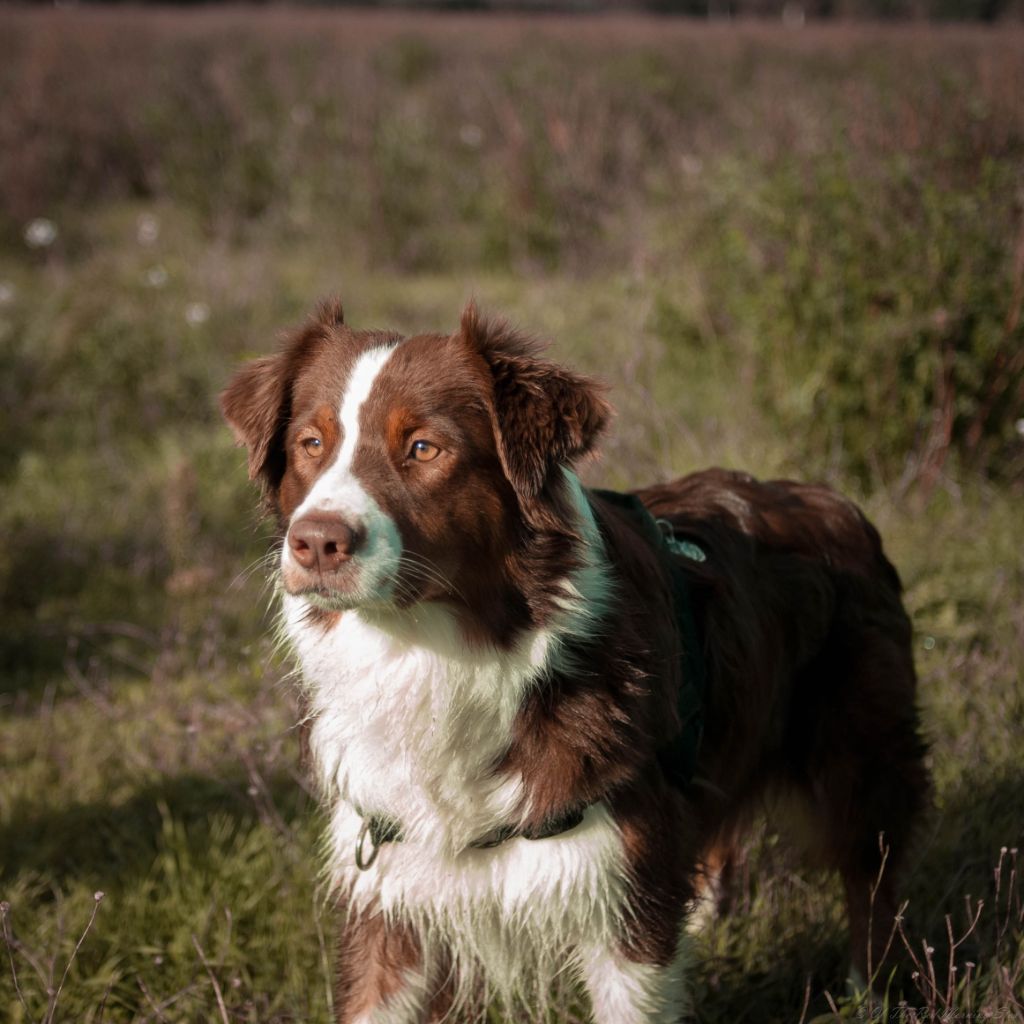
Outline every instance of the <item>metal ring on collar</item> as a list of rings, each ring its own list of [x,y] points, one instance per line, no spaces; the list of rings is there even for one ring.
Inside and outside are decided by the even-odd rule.
[[[355,854],[355,862],[358,869],[363,871],[369,868],[377,858],[379,851],[379,846],[372,833],[369,818],[364,818],[356,841]],[[364,857],[364,846],[368,835],[370,839],[371,850],[368,857]]]

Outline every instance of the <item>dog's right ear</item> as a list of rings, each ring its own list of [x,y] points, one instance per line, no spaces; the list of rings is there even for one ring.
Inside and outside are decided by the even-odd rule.
[[[283,352],[276,355],[255,360],[238,371],[220,396],[220,405],[224,417],[232,429],[237,443],[246,447],[248,452],[248,469],[250,479],[260,478],[266,487],[274,487],[283,473],[284,458],[281,443],[290,411],[289,379],[286,371],[287,353]]]
[[[330,337],[332,329],[343,325],[344,317],[341,302],[330,300],[321,304],[309,322],[286,340],[281,350],[275,355],[255,360],[238,371],[220,396],[222,414],[232,429],[237,443],[247,448],[249,478],[260,480],[266,491],[273,491],[281,481],[285,468],[284,435],[291,415],[292,385],[298,370],[310,351]]]

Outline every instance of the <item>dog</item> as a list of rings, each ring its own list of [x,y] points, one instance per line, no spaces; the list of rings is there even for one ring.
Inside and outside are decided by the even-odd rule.
[[[669,1024],[687,1012],[687,915],[703,883],[731,863],[742,828],[771,797],[804,807],[811,853],[841,874],[848,908],[853,964],[867,980],[878,971],[896,909],[894,883],[929,787],[916,708],[910,622],[901,602],[901,583],[874,528],[854,504],[828,488],[714,469],[624,495],[585,489],[572,469],[594,447],[612,412],[599,384],[546,359],[538,343],[469,305],[453,334],[402,335],[346,327],[340,303],[327,303],[275,353],[242,367],[222,394],[222,409],[280,526],[281,622],[301,670],[312,763],[329,814],[327,865],[340,908],[335,1009],[340,1024],[468,1020],[485,1000],[540,1007],[554,977],[567,969],[583,983],[597,1024]]]

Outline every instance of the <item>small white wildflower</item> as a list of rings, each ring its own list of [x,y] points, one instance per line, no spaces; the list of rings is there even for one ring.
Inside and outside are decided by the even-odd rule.
[[[95,891],[93,897],[95,902],[101,902],[105,897],[105,892],[97,890],[99,891]]]
[[[929,651],[934,649],[936,645],[936,639],[932,636],[928,635],[923,638],[922,643],[923,648]]]
[[[247,793],[252,797],[257,796],[259,792],[258,788],[254,785],[250,785],[247,789]]]
[[[1000,853],[1001,855],[1005,855],[1008,851],[1006,846],[1002,846],[1000,849]]]
[[[138,216],[136,233],[137,241],[142,245],[152,245],[158,239],[160,232],[160,224],[157,217],[149,213]]]
[[[935,951],[934,947],[928,945],[925,949],[926,954],[929,956],[933,955]]]
[[[168,274],[164,267],[158,264],[145,271],[145,283],[152,288],[162,288],[167,284]]]
[[[461,126],[459,130],[459,137],[461,142],[466,146],[470,148],[477,148],[483,143],[484,134],[482,130],[477,124],[467,123]]]
[[[293,106],[290,112],[291,121],[298,126],[306,126],[312,123],[314,116],[313,111],[308,105],[302,104]]]
[[[3,279],[0,283],[0,305],[5,305],[10,304],[14,300],[16,292],[15,285],[11,282]]]
[[[157,265],[148,269],[145,274],[145,280],[147,285],[154,288],[162,288],[167,284],[169,277],[168,273],[162,265]]]
[[[701,173],[703,167],[703,163],[701,159],[695,155],[691,154],[685,154],[680,159],[680,165],[684,174],[690,177],[695,177]]]
[[[209,318],[210,310],[207,304],[200,302],[192,302],[186,307],[185,314],[186,322],[191,326],[198,326],[206,322]]]
[[[54,222],[45,218],[36,218],[27,225],[24,232],[24,239],[27,245],[32,248],[46,248],[53,244],[58,236],[58,228]]]
[[[162,955],[157,954],[153,958],[153,963],[158,966],[163,963],[164,959]]]
[[[1014,426],[1016,431],[1019,436],[1024,436],[1024,418],[1019,418],[1021,419],[1016,420]]]

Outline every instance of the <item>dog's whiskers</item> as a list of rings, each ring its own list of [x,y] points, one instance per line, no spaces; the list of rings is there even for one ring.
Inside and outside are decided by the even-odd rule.
[[[432,583],[442,588],[445,592],[464,600],[464,596],[447,575],[434,563],[423,555],[405,551],[402,555],[402,565],[412,576],[416,576],[426,582]]]
[[[244,585],[259,571],[269,575],[275,567],[278,555],[276,550],[271,550],[255,559],[237,573],[230,583],[229,588],[239,587]]]

